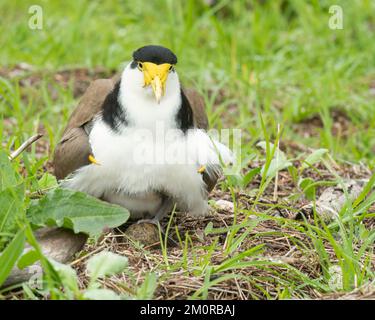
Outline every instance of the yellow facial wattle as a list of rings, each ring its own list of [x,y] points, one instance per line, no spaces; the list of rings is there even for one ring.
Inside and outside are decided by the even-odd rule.
[[[151,85],[156,99],[159,104],[161,98],[165,93],[166,80],[170,71],[173,66],[167,63],[161,64],[156,64],[149,62],[142,62],[140,68],[143,72],[144,76],[144,86]]]

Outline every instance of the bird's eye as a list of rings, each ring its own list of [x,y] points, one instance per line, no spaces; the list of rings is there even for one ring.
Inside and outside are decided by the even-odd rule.
[[[174,66],[171,65],[169,68],[169,72],[175,71],[174,70]]]
[[[141,72],[143,69],[143,64],[140,62],[138,62],[138,68]]]

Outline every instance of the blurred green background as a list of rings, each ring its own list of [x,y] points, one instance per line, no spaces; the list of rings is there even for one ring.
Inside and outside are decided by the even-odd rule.
[[[370,193],[375,180],[374,175],[357,199],[348,200],[338,215],[343,218],[327,226],[319,224],[317,214],[306,221],[298,220],[307,202],[318,199],[321,189],[340,183],[344,179],[368,179],[375,164],[375,0],[242,0],[223,0],[83,1],[0,0],[0,138],[4,151],[3,158],[33,134],[40,132],[45,136],[10,164],[23,176],[22,186],[25,190],[18,212],[23,215],[33,198],[37,197],[57,183],[46,171],[51,172],[52,154],[69,117],[89,83],[95,78],[112,76],[129,61],[134,50],[149,43],[163,45],[173,50],[179,58],[177,70],[184,85],[196,87],[204,97],[211,126],[217,128],[240,128],[242,132],[242,177],[233,176],[220,182],[209,201],[219,198],[233,200],[233,213],[216,221],[210,242],[201,242],[203,231],[213,226],[212,221],[201,229],[199,240],[185,246],[169,263],[167,251],[147,253],[153,263],[140,271],[149,275],[151,270],[160,274],[159,283],[187,284],[188,289],[193,282],[198,286],[177,297],[208,298],[208,289],[222,281],[225,288],[232,278],[241,277],[249,290],[246,297],[259,298],[321,298],[321,293],[357,290],[374,279],[373,247],[374,235],[374,193]],[[273,169],[275,175],[280,170],[279,181],[260,168],[270,168],[276,148],[265,151],[255,147],[258,141],[278,142],[277,125],[282,127],[280,149],[285,152],[284,164],[289,161],[292,166]],[[29,26],[31,5],[40,5],[43,11],[43,30],[32,30]],[[329,27],[331,5],[340,5],[343,13],[343,29],[333,30]],[[178,219],[175,224],[194,234],[197,226]],[[332,285],[332,278],[338,268],[343,279],[342,289]],[[2,212],[15,214],[14,208],[9,209],[9,198],[3,198]],[[277,268],[274,264],[284,253],[287,258],[296,257]],[[260,219],[248,221],[260,227],[242,223],[254,215]],[[227,236],[223,245],[219,239],[224,232]],[[270,252],[277,260],[267,260]],[[306,160],[315,157],[313,166]],[[259,258],[267,261],[262,268]],[[93,245],[90,250],[97,251],[98,246]],[[139,273],[132,278],[139,280]]]
[[[15,118],[13,133],[17,141],[37,130],[36,121],[43,124],[49,133],[51,148],[56,143],[65,122],[77,101],[71,90],[51,83],[50,73],[74,67],[95,68],[99,66],[109,70],[120,70],[123,63],[130,60],[133,50],[147,44],[161,44],[174,50],[179,59],[177,71],[185,84],[194,85],[204,94],[211,123],[215,127],[241,127],[249,145],[262,138],[258,117],[261,112],[271,136],[275,134],[278,122],[284,126],[282,141],[315,148],[326,147],[337,160],[362,161],[373,167],[375,142],[375,43],[374,39],[375,17],[375,2],[371,0],[313,1],[292,0],[214,1],[195,0],[179,1],[166,0],[144,1],[18,1],[1,1],[0,40],[0,62],[2,67],[10,69],[21,62],[25,62],[42,72],[42,83],[38,90],[23,91],[23,98],[17,88],[3,80],[0,84],[4,99],[0,100],[0,111],[6,117]],[[329,8],[332,4],[341,5],[344,16],[344,29],[332,30],[327,26],[330,18]],[[28,26],[29,6],[39,4],[43,10],[43,30],[31,30]],[[51,95],[50,86],[54,86],[58,94]]]

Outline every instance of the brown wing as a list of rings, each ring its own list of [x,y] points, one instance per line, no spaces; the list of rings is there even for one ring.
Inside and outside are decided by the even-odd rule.
[[[208,129],[208,120],[204,105],[204,100],[202,96],[195,89],[191,88],[183,88],[183,91],[188,100],[193,111],[194,125],[195,127],[206,130]]]
[[[54,155],[54,172],[57,179],[62,179],[69,175],[70,173],[83,166],[89,164],[88,157],[91,153],[91,149],[87,133],[84,129],[84,125],[91,121],[101,110],[104,100],[114,87],[115,79],[100,79],[94,81],[89,87],[81,99],[79,104],[70,117],[62,138],[56,147]]]

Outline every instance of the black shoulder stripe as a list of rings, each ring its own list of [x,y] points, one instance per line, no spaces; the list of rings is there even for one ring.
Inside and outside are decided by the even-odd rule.
[[[120,105],[118,100],[120,88],[120,81],[118,81],[112,91],[108,94],[103,103],[102,110],[102,118],[104,122],[110,126],[113,130],[117,132],[120,125],[127,125],[128,123],[124,109]]]
[[[187,98],[182,89],[181,90],[181,105],[179,110],[176,116],[177,127],[183,131],[185,134],[188,129],[192,129],[194,125],[193,120],[193,112],[190,104]]]

